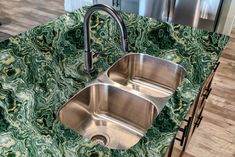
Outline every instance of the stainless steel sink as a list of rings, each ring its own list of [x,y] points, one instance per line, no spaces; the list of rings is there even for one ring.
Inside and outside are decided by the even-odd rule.
[[[184,68],[181,66],[172,62],[159,58],[150,56],[145,54],[129,53],[115,63],[108,69],[106,74],[110,80],[114,82],[127,88],[132,89],[153,97],[162,98],[171,96],[177,88],[184,78],[185,72]]]
[[[151,101],[141,96],[126,90],[116,87],[112,85],[101,83],[93,83],[82,90],[72,98],[60,109],[59,114],[59,118],[62,123],[67,127],[72,129],[78,132],[85,137],[90,139],[109,148],[116,149],[126,149],[132,146],[137,143],[151,125],[153,121],[158,114],[158,110],[156,105]],[[112,72],[111,77],[114,73]]]
[[[143,54],[131,53],[121,58],[91,84],[82,90],[63,105],[59,112],[59,119],[65,126],[76,131],[85,137],[97,143],[104,145],[109,148],[116,149],[127,149],[136,144],[149,128],[170,97],[177,88],[184,77],[185,71],[183,67],[174,63],[158,58]]]

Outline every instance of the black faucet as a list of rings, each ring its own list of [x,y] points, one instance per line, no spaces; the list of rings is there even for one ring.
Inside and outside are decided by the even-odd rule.
[[[92,62],[93,57],[92,53],[90,49],[90,28],[89,24],[91,15],[95,12],[100,10],[105,12],[112,16],[117,23],[120,29],[121,34],[122,46],[124,52],[128,52],[127,32],[125,25],[122,19],[114,9],[108,6],[101,4],[95,4],[97,5],[93,5],[86,13],[84,19],[84,43],[85,51],[84,55],[85,63],[85,70],[86,72],[90,72],[92,70],[93,66],[93,60]]]

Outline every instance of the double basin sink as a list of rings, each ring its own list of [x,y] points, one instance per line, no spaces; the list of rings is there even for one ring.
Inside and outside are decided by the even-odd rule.
[[[182,66],[160,58],[150,56],[145,54],[133,53],[129,53],[116,62],[106,71],[93,82],[80,91],[65,104],[61,108],[59,111],[59,119],[65,126],[74,130],[92,141],[112,149],[127,149],[136,144],[144,135],[166,103],[182,81],[185,75],[185,71]]]

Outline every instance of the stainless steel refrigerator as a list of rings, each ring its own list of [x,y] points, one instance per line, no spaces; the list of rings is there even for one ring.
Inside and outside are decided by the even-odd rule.
[[[190,26],[210,31],[215,31],[217,24],[219,14],[223,1],[224,0],[139,0],[139,15],[150,17],[161,20]]]

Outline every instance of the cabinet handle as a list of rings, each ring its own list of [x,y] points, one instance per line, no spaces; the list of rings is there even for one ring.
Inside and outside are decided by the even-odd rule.
[[[207,100],[212,90],[212,88],[208,89],[210,90],[206,89],[207,93],[202,96],[206,96],[205,97]]]
[[[119,7],[119,0],[117,0],[116,3],[116,7]]]
[[[112,6],[115,6],[115,4],[114,0],[112,0]]]
[[[203,118],[203,116],[202,116],[197,120],[196,125],[197,129],[199,127],[201,122]]]
[[[181,138],[177,137],[174,138],[179,141],[180,141],[180,146],[183,146],[186,138],[187,138],[187,137],[189,133],[189,125],[191,122],[191,118],[190,116],[188,120],[184,119],[186,120],[183,120],[187,122],[187,124],[184,128],[180,128],[179,126],[179,131],[183,132],[183,134]]]
[[[215,73],[217,69],[220,64],[220,62],[217,62],[213,70],[214,70]]]

